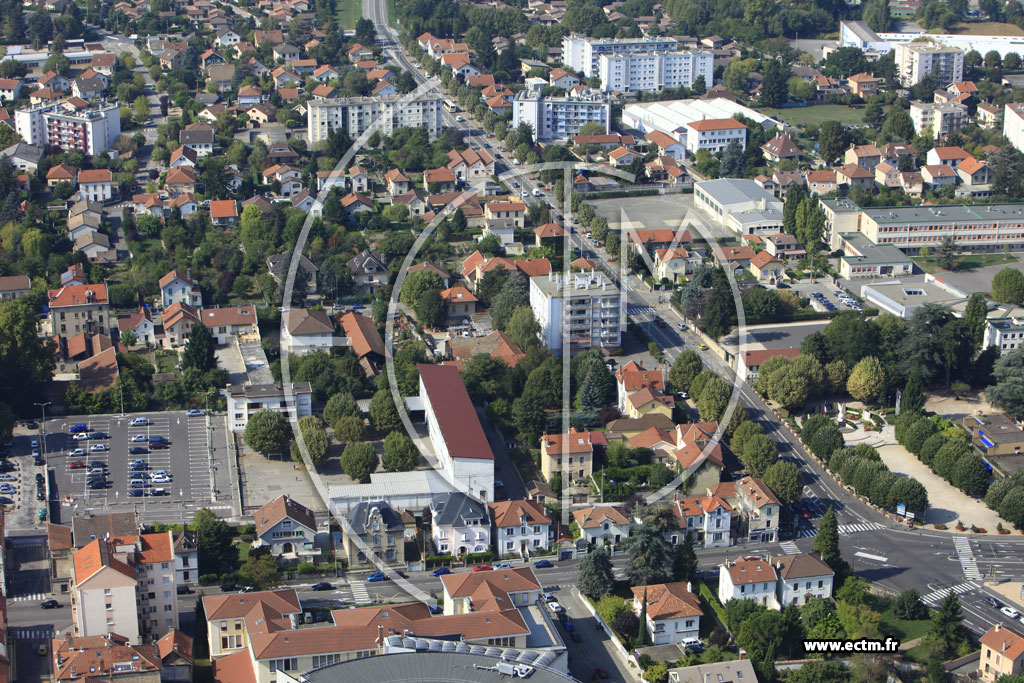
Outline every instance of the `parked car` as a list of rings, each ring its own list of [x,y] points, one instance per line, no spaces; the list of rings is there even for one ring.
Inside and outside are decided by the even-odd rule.
[[[452,573],[450,569],[446,567],[442,567],[433,571],[433,576],[438,577],[444,575],[448,575]]]
[[[191,594],[193,591],[191,587],[186,585],[178,585],[176,589],[177,595],[184,595]]]
[[[554,566],[552,562],[546,559],[542,559],[534,563],[534,568],[550,568]]]
[[[170,495],[169,491],[164,488],[154,488],[147,491],[147,496],[163,496]]]
[[[319,591],[330,590],[334,587],[328,582],[319,582],[310,587],[312,591]]]
[[[140,442],[147,441],[147,438],[145,434],[135,434],[131,439],[132,442]]]
[[[98,452],[109,451],[109,447],[105,444],[99,443],[101,444],[94,444],[89,448],[90,452]]]
[[[165,437],[161,435],[151,435],[147,438],[151,444],[155,442],[160,443],[170,444],[171,442]]]
[[[490,571],[494,568],[487,564],[482,564],[480,565],[476,565],[471,569],[475,572],[486,571]]]
[[[205,414],[203,410],[192,409],[192,410],[187,411],[186,416],[191,417],[204,416]]]
[[[108,439],[109,435],[103,432],[98,431],[89,434],[88,437],[90,439],[97,440],[104,439]]]
[[[494,569],[512,569],[512,567],[511,563],[507,562],[501,562],[494,565]]]
[[[547,606],[549,610],[556,614],[563,612],[564,608],[557,602],[547,602]]]
[[[146,454],[150,451],[148,448],[139,446],[134,446],[129,449],[129,454]]]
[[[167,443],[156,441],[158,442],[150,442],[150,449],[155,450],[164,450],[169,448],[169,445]]]
[[[129,497],[144,497],[145,493],[144,489],[129,489],[128,494]]]
[[[77,434],[73,434],[71,438],[76,441],[88,440],[88,435],[84,433],[75,433]]]
[[[148,418],[144,417],[136,417],[131,420],[130,426],[145,426],[149,424]]]
[[[81,469],[85,467],[84,461],[78,460],[76,461],[72,461],[68,462],[68,469]]]
[[[366,581],[371,582],[379,582],[387,580],[386,576],[382,572],[377,572],[367,577]]]
[[[220,590],[223,592],[234,592],[237,590],[237,586],[232,583],[225,583],[220,586]]]

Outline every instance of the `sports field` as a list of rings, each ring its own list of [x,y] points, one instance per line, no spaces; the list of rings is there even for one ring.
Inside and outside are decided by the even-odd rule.
[[[758,108],[760,112],[772,117],[786,122],[794,126],[803,125],[807,126],[814,125],[820,126],[823,122],[830,120],[837,120],[843,125],[863,124],[864,108],[855,109],[844,105],[812,105],[812,106],[788,108],[784,109]]]
[[[339,28],[343,30],[348,29],[354,29],[357,21],[362,15],[362,5],[361,0],[336,0],[336,15]]]

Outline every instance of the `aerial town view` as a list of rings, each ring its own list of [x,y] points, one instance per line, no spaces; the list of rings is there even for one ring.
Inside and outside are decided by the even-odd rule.
[[[1024,683],[1024,1],[978,0],[0,0],[0,683],[501,683],[520,678],[539,683]]]

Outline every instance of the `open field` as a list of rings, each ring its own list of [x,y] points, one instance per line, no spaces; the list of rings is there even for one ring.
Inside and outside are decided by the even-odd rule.
[[[336,13],[339,29],[354,29],[357,21],[362,15],[361,0],[336,0]]]
[[[959,256],[957,271],[967,271],[990,266],[994,266],[1017,262],[1017,258],[1009,254],[999,253],[991,253],[987,254],[972,254]],[[946,272],[936,264],[935,258],[930,256],[925,258],[919,256],[911,258],[915,264],[928,273],[935,274]]]
[[[815,125],[820,126],[825,120],[838,120],[842,125],[863,124],[864,108],[856,109],[843,105],[813,105],[811,106],[781,109],[767,108],[757,108],[760,112],[793,125]]]
[[[962,22],[954,24],[948,33],[957,34],[980,35],[986,36],[991,35],[1024,36],[1024,30],[1013,24],[989,21],[987,22],[972,22],[968,23]]]

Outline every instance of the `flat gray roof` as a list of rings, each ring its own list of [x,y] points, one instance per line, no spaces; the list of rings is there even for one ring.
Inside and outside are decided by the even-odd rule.
[[[756,201],[763,198],[767,201],[780,206],[783,204],[776,197],[752,180],[746,179],[723,178],[714,180],[698,182],[695,186],[723,206]]]
[[[418,650],[414,652],[381,655],[347,661],[311,671],[304,675],[304,680],[310,683],[379,683],[383,681],[415,681],[419,683],[505,683],[510,677],[498,672],[495,668],[502,659],[485,654],[469,654]],[[576,679],[551,669],[542,668],[529,664],[534,669],[528,680],[532,683],[570,683]]]
[[[845,255],[841,257],[852,263],[860,265],[879,265],[893,263],[905,263],[909,261],[909,257],[896,247],[888,245],[879,245],[875,244],[863,234],[843,234],[844,239],[860,252],[861,256]]]
[[[880,225],[905,224],[970,223],[1000,221],[1024,221],[1024,203],[1007,203],[1005,204],[980,204],[901,207],[864,208],[864,213]]]

